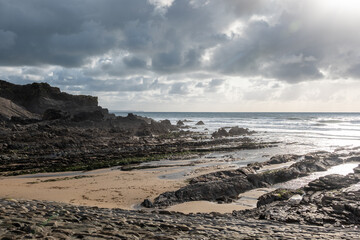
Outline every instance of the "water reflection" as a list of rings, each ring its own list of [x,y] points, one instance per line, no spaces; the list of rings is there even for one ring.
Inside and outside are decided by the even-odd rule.
[[[326,171],[320,172],[314,172],[307,176],[291,180],[287,182],[273,185],[274,188],[283,188],[296,189],[302,187],[306,185],[310,182],[319,178],[327,175],[334,174],[346,175],[350,173],[353,173],[353,169],[358,166],[360,162],[354,162],[352,163],[348,163],[339,165],[332,167]]]

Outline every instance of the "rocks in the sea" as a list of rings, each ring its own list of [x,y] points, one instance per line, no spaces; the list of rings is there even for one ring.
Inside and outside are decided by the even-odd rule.
[[[173,127],[172,126],[172,125],[170,121],[171,120],[166,119],[165,120],[161,120],[160,123],[169,128]]]
[[[229,134],[226,130],[225,128],[221,128],[216,131],[212,133],[212,137],[215,138],[228,137],[229,135]]]
[[[202,121],[199,121],[195,124],[198,125],[204,125],[206,124]]]
[[[241,128],[237,126],[230,128],[229,133],[230,136],[234,136],[247,135],[255,133],[255,131],[251,131],[247,128]]]
[[[185,125],[183,121],[181,120],[179,120],[176,125],[177,127],[181,127]]]
[[[229,129],[229,131],[228,131],[224,128],[219,128],[217,131],[213,132],[212,137],[217,138],[232,136],[250,135],[251,134],[255,133],[255,131],[251,131],[247,128],[241,128],[237,126]]]

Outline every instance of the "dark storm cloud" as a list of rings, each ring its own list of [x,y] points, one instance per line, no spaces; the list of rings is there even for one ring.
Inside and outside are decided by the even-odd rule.
[[[359,62],[360,57],[358,44],[360,37],[356,30],[357,24],[343,25],[340,20],[331,22],[326,16],[322,19],[315,14],[311,14],[311,1],[298,1],[232,0],[176,0],[167,6],[159,6],[159,1],[135,0],[74,0],[52,1],[41,0],[23,1],[12,1],[0,0],[0,66],[29,66],[40,67],[60,66],[63,73],[56,73],[56,84],[104,90],[108,89],[145,91],[147,89],[165,89],[174,94],[188,94],[196,84],[190,85],[183,83],[181,76],[214,75],[220,79],[202,83],[205,91],[218,91],[228,76],[253,77],[283,81],[290,83],[328,78],[333,76],[359,78],[359,66],[350,64]],[[157,77],[169,76],[179,82],[160,86],[152,83]],[[37,76],[41,76],[47,81],[55,81],[48,77],[39,72]],[[230,28],[235,23],[242,27],[234,30]],[[193,81],[202,81],[200,76]]]
[[[16,34],[12,32],[8,31],[5,31],[0,29],[0,40],[1,38],[0,45],[0,49],[6,49],[12,47],[15,43]]]
[[[128,22],[135,21],[147,21],[150,17],[154,8],[146,1],[137,0],[127,1],[116,1],[112,0],[102,1],[97,1],[93,0],[87,1],[79,0],[49,1],[40,0],[28,1],[8,1],[2,0],[0,4],[0,33],[1,41],[6,43],[11,36],[2,36],[6,33],[11,33],[16,34],[16,41],[5,48],[0,49],[0,65],[30,65],[51,64],[69,67],[81,66],[88,57],[105,53],[111,49],[116,48],[120,37],[118,35],[116,30],[124,27]]]
[[[143,69],[141,68],[146,68],[146,61],[143,60],[143,59],[136,57],[127,57],[123,59],[125,65],[130,68],[138,68]]]

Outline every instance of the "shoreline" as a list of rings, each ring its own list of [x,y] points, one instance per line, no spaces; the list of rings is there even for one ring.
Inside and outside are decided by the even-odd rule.
[[[162,168],[147,170],[138,170],[128,171],[114,170],[110,168],[90,171],[84,173],[80,172],[44,173],[40,174],[3,177],[0,178],[0,198],[5,198],[29,200],[37,200],[54,201],[82,206],[87,206],[111,208],[119,208],[129,210],[135,210],[138,205],[146,198],[153,199],[162,193],[168,191],[173,191],[186,185],[186,179],[204,174],[234,168],[230,166],[228,168],[224,167],[213,166],[198,172],[194,171],[180,179],[165,179],[159,177],[165,174],[173,174],[182,170],[169,168]]]
[[[94,170],[85,172],[73,172],[47,173],[6,177],[0,177],[0,198],[13,199],[53,201],[82,206],[113,208],[119,208],[127,210],[132,210],[145,209],[139,206],[145,198],[153,201],[157,197],[164,193],[178,190],[187,186],[189,180],[223,171],[233,171],[234,167],[230,164],[225,166],[220,160],[221,165],[213,165],[204,168],[200,165],[195,166],[180,178],[163,178],[164,175],[175,175],[180,172],[183,174],[183,169],[176,167],[165,167],[127,171],[122,171],[117,168],[111,168]],[[163,208],[164,210],[181,212],[186,214],[191,213],[208,213],[212,212],[225,213],[230,213],[234,211],[250,209],[256,208],[257,199],[262,195],[277,189],[272,187],[270,188],[257,188],[243,192],[239,195],[238,199],[231,203],[218,203],[211,201],[194,201],[179,203]],[[294,163],[294,160],[282,163],[264,164],[256,163],[252,164],[255,166],[263,166],[256,172],[261,173],[283,169]],[[319,172],[319,177],[326,175],[326,172]],[[349,164],[355,167],[357,164]]]

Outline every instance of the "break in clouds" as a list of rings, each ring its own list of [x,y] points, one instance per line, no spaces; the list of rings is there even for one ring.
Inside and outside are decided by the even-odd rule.
[[[316,100],[322,107],[333,101],[342,102],[341,94],[347,94],[349,101],[360,100],[353,91],[359,86],[360,70],[360,33],[358,25],[360,18],[357,14],[342,13],[334,9],[322,7],[326,1],[204,0],[74,0],[52,1],[39,0],[25,1],[12,1],[0,0],[0,78],[16,83],[26,83],[34,81],[44,81],[73,93],[92,94],[100,96],[100,102],[112,109],[163,110],[221,111],[216,104],[222,104],[224,111],[265,111],[261,104],[296,100],[305,105]],[[191,102],[193,109],[183,108]]]

